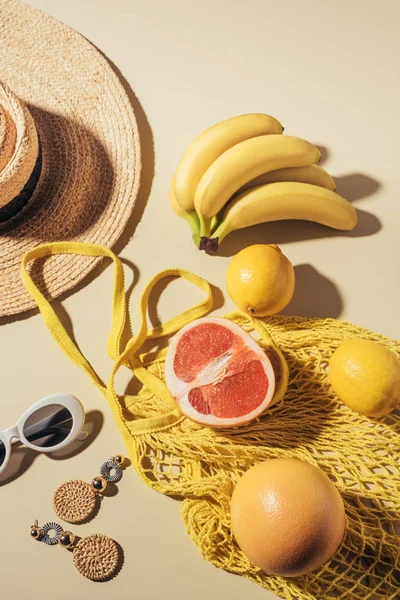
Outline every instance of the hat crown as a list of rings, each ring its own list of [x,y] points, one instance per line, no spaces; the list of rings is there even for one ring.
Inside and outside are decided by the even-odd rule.
[[[8,86],[0,81],[0,208],[4,207],[20,194],[31,175],[37,161],[39,149],[38,134],[32,117],[26,105],[20,101]]]
[[[9,162],[15,150],[17,134],[16,126],[7,110],[0,103],[0,173],[2,172]]]

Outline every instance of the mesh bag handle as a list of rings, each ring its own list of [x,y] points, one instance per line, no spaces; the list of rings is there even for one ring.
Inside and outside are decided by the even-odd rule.
[[[114,261],[115,270],[112,315],[112,325],[107,346],[108,353],[113,360],[117,360],[121,350],[121,339],[127,320],[127,314],[126,297],[124,289],[124,275],[122,263],[110,249],[93,244],[69,242],[56,242],[41,245],[30,250],[23,257],[21,267],[21,278],[26,288],[36,303],[49,330],[56,342],[67,356],[88,375],[94,384],[104,393],[107,388],[68,334],[50,303],[36,285],[27,269],[27,265],[34,260],[61,254],[77,254],[92,257],[109,257]]]
[[[130,338],[123,350],[121,346],[121,338],[129,322],[125,288],[124,273],[122,263],[112,251],[99,245],[73,242],[54,242],[39,246],[27,252],[22,259],[21,274],[24,285],[35,301],[50,332],[57,343],[66,355],[89,376],[93,383],[107,396],[118,413],[122,410],[114,386],[114,378],[121,366],[128,365],[139,380],[163,401],[171,411],[158,417],[150,417],[130,424],[130,431],[140,432],[167,426],[181,419],[182,415],[175,406],[165,383],[147,370],[137,355],[144,342],[148,339],[157,339],[174,333],[193,320],[203,316],[211,310],[213,303],[211,286],[207,281],[187,271],[180,269],[167,269],[155,275],[145,288],[140,301],[141,324],[138,334]],[[107,257],[112,258],[115,268],[112,314],[112,325],[107,344],[108,355],[115,362],[107,387],[103,382],[68,334],[50,303],[36,285],[27,269],[27,265],[35,259],[48,257],[59,254],[75,254],[96,257]],[[182,313],[149,331],[147,320],[147,309],[150,296],[156,284],[162,280],[171,277],[182,278],[194,284],[206,293],[206,299]]]

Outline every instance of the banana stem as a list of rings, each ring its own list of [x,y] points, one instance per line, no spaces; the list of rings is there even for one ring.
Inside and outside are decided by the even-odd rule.
[[[199,235],[198,234],[194,234],[193,233],[192,238],[197,248],[200,248],[201,243],[201,239]]]
[[[225,237],[229,234],[231,230],[228,221],[223,221],[216,229],[214,233],[210,236],[204,236],[200,235],[200,244],[199,246],[200,250],[204,250],[207,252],[217,252],[219,246]]]
[[[185,212],[186,213],[182,214],[183,218],[185,219],[189,226],[191,230],[193,238],[199,238],[199,227],[200,229],[199,220],[197,214],[198,213],[193,212],[189,213]]]
[[[220,223],[220,217],[219,215],[215,215],[211,221],[210,230],[211,228],[211,236],[215,230],[216,230]]]
[[[201,215],[199,215],[200,227],[200,237],[208,237],[211,235],[212,223],[213,219],[206,219]]]
[[[229,221],[223,221],[217,228],[209,239],[212,245],[212,251],[216,251],[224,239],[231,231],[229,225]]]

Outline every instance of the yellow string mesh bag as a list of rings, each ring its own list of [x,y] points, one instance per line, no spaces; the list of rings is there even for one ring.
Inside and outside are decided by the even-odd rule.
[[[334,598],[363,600],[400,598],[400,546],[399,542],[400,500],[400,417],[398,411],[385,418],[372,420],[357,414],[338,401],[330,385],[327,370],[329,358],[343,339],[357,337],[380,342],[400,357],[400,343],[356,326],[341,321],[290,317],[274,317],[257,321],[237,312],[227,316],[254,336],[272,357],[279,374],[280,384],[276,403],[254,422],[235,429],[213,430],[191,422],[179,413],[165,385],[164,378],[165,350],[145,355],[138,354],[144,341],[172,334],[190,321],[207,313],[212,307],[211,289],[206,282],[190,273],[174,269],[161,273],[152,280],[144,292],[140,305],[142,323],[139,333],[121,350],[121,336],[127,321],[122,265],[110,250],[93,245],[60,243],[44,245],[29,252],[24,258],[22,272],[24,283],[37,303],[52,334],[65,353],[86,372],[107,397],[125,441],[134,467],[145,482],[156,490],[182,499],[181,510],[187,531],[205,559],[226,570],[243,576],[287,599],[318,600]],[[340,548],[325,566],[309,575],[290,579],[269,575],[250,563],[233,540],[230,524],[230,499],[235,483],[244,471],[257,462],[276,457],[296,457],[319,466],[337,486],[344,500],[347,520],[346,534]],[[109,382],[105,386],[68,336],[50,305],[32,282],[26,267],[33,258],[65,253],[112,257],[116,268],[112,329],[108,343],[108,353],[116,361]],[[151,331],[147,332],[146,313],[150,293],[156,283],[166,276],[181,276],[203,289],[208,296],[204,302]],[[136,396],[117,396],[114,390],[114,377],[121,366],[127,366],[144,385]],[[288,387],[285,396],[286,378],[285,360],[289,369]]]

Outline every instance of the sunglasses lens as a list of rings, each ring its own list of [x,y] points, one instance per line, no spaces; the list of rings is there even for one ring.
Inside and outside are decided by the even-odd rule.
[[[23,431],[26,439],[33,445],[42,448],[49,448],[57,445],[61,443],[67,438],[71,431],[73,426],[73,419],[72,415],[68,409],[60,405],[52,404],[43,407],[32,413],[25,422]]]
[[[2,441],[0,439],[0,468],[3,464],[5,459],[6,454],[6,450],[4,445]]]

